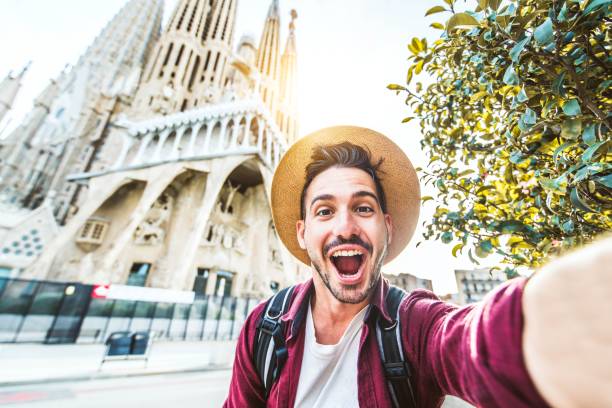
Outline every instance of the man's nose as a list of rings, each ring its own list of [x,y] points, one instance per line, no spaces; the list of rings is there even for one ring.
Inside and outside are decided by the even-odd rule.
[[[355,218],[351,211],[346,210],[336,212],[334,228],[333,232],[335,236],[340,237],[345,239],[349,239],[353,236],[359,236],[360,230]]]

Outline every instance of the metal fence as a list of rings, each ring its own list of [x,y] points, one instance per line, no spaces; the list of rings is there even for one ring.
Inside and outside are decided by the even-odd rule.
[[[249,312],[260,302],[256,299],[246,299],[231,297],[205,296],[197,298],[192,304],[99,299],[91,297],[93,286],[76,283],[0,278],[0,343],[102,343],[113,331],[151,331],[159,339],[183,341],[188,340],[228,340],[236,338]]]

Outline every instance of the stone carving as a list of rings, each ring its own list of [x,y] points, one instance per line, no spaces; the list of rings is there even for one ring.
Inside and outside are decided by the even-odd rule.
[[[234,214],[235,209],[232,205],[237,193],[241,187],[240,185],[234,186],[229,180],[223,188],[221,192],[205,231],[201,246],[209,246],[222,247],[226,249],[232,249],[241,253],[245,253],[244,235],[246,231],[246,227]]]
[[[270,221],[268,228],[268,260],[273,264],[279,268],[282,268],[283,264],[279,246],[278,242],[279,242],[273,222],[274,221]]]
[[[166,232],[167,223],[171,215],[174,202],[174,198],[165,191],[157,200],[153,205],[141,223],[136,229],[134,235],[134,243],[141,245],[157,245],[163,242]]]

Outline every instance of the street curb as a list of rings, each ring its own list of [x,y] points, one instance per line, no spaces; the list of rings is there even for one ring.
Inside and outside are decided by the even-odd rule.
[[[115,379],[122,378],[128,378],[146,376],[167,375],[192,373],[212,371],[222,371],[231,369],[231,365],[208,365],[181,369],[173,369],[149,371],[128,372],[120,373],[103,373],[98,372],[88,375],[84,375],[68,377],[47,378],[39,379],[4,382],[0,382],[0,388],[6,388],[22,386],[70,382],[79,382],[95,380]]]

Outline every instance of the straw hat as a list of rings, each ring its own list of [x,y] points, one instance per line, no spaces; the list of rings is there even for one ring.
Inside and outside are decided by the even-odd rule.
[[[376,163],[380,157],[384,159],[380,168],[379,176],[386,197],[387,211],[392,216],[393,230],[392,241],[389,246],[385,263],[396,257],[406,246],[414,233],[418,219],[420,204],[420,190],[417,175],[410,161],[401,149],[387,137],[375,131],[366,128],[351,126],[337,126],[319,130],[300,139],[293,144],[282,158],[273,176],[271,195],[273,220],[279,237],[291,253],[305,264],[310,265],[310,259],[306,251],[300,248],[296,234],[296,222],[301,219],[300,208],[300,198],[306,177],[306,166],[310,163],[313,150],[316,146],[337,144],[346,141],[369,149],[372,155],[372,162]]]

